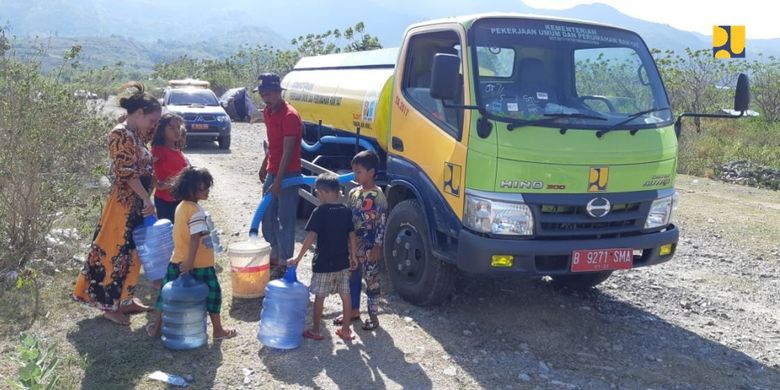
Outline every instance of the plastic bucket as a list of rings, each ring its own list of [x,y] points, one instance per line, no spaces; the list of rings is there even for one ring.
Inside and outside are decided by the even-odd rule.
[[[230,259],[231,278],[233,297],[240,298],[256,298],[263,297],[265,293],[265,288],[269,281],[270,273],[270,255],[271,247],[267,242],[256,240],[250,240],[231,244],[228,249],[228,255]]]

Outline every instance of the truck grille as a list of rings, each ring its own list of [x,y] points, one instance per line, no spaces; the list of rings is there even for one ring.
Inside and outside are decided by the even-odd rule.
[[[593,238],[610,238],[641,234],[649,208],[655,196],[651,194],[646,201],[622,201],[606,195],[578,195],[564,196],[557,199],[549,196],[545,199],[540,198],[538,203],[533,201],[533,197],[526,196],[526,201],[532,209],[536,217],[536,237],[548,239]],[[610,200],[611,208],[608,214],[600,218],[591,217],[587,212],[586,206],[593,197],[603,197]]]

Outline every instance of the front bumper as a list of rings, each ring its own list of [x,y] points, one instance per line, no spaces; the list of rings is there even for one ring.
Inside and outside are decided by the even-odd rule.
[[[464,271],[478,274],[499,275],[519,274],[534,275],[550,275],[571,274],[571,253],[576,250],[619,248],[631,248],[642,251],[641,255],[634,254],[633,268],[658,264],[670,260],[675,253],[680,231],[675,225],[670,225],[664,231],[620,238],[572,240],[542,240],[504,239],[485,237],[462,228],[459,234],[457,262],[458,268]],[[514,259],[513,266],[504,268],[491,267],[491,260],[493,255],[512,255]],[[672,243],[672,253],[663,256],[659,254],[660,246]]]
[[[191,123],[185,123],[188,138],[212,138],[225,137],[230,136],[231,132],[231,125],[228,121],[226,124],[222,123],[215,123],[217,124],[210,123],[208,129],[193,129]]]

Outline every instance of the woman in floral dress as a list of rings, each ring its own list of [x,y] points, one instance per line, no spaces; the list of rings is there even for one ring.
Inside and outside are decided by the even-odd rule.
[[[154,214],[155,210],[149,195],[152,189],[152,157],[146,145],[151,139],[161,115],[161,107],[157,99],[144,91],[144,85],[130,82],[129,87],[134,91],[131,96],[120,99],[120,106],[127,110],[126,120],[112,129],[108,136],[110,158],[112,162],[112,172],[115,178],[110,194],[93,237],[91,248],[77,281],[73,295],[76,300],[92,305],[104,311],[104,318],[122,325],[129,325],[129,314],[150,310],[148,306],[142,304],[134,298],[141,265],[132,236],[133,229],[141,224],[144,216]]]

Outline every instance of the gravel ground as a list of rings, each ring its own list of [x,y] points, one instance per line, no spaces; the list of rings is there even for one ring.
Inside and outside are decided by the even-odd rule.
[[[372,332],[356,331],[358,338],[349,344],[336,337],[331,320],[337,316],[341,306],[336,296],[326,300],[324,342],[305,340],[300,349],[283,353],[265,348],[256,340],[260,300],[232,299],[226,256],[218,259],[224,298],[222,311],[225,324],[238,330],[240,336],[190,352],[169,352],[143,332],[149,316],[134,316],[130,328],[122,328],[101,319],[98,312],[68,299],[83,257],[57,263],[58,272],[44,278],[42,315],[32,330],[58,345],[62,389],[134,388],[157,389],[166,387],[145,377],[157,370],[187,376],[195,389],[280,388],[413,388],[686,389],[780,389],[780,193],[688,177],[677,177],[683,200],[676,218],[683,234],[675,259],[659,266],[618,272],[598,288],[582,294],[555,290],[542,280],[465,277],[458,280],[456,293],[441,306],[420,309],[405,302],[384,282],[379,329]],[[187,153],[193,164],[208,167],[216,182],[204,207],[212,213],[222,233],[223,246],[246,239],[251,217],[261,195],[256,173],[262,157],[263,125],[234,124],[232,151],[221,151],[215,143],[192,143]],[[13,352],[13,335],[7,330],[0,334],[0,354]],[[147,281],[141,283],[138,296],[149,302],[156,294]],[[309,283],[311,256],[306,257],[300,268],[299,279]],[[12,366],[0,363],[0,382],[12,372]]]
[[[777,194],[684,177],[678,181],[684,195],[678,224],[683,228],[682,241],[674,260],[661,266],[616,273],[599,288],[583,294],[555,291],[541,280],[462,277],[455,295],[440,307],[420,308],[404,303],[385,282],[380,331],[357,331],[359,338],[349,346],[335,336],[333,325],[327,325],[325,342],[305,341],[302,348],[285,354],[264,348],[254,340],[259,302],[234,301],[230,313],[242,333],[240,340],[223,344],[241,351],[232,362],[223,346],[223,367],[218,370],[213,387],[285,387],[364,388],[371,386],[394,388],[648,388],[780,388],[780,302],[778,292],[780,198]],[[194,144],[189,153],[194,164],[209,167],[217,181],[206,207],[215,213],[228,243],[245,239],[250,218],[261,194],[256,172],[261,160],[262,125],[235,124],[232,151],[224,154],[212,144]],[[730,210],[741,207],[756,209],[764,231],[741,231],[736,227],[724,228],[718,224],[734,222]],[[326,302],[325,317],[329,320],[338,315],[340,301],[334,296]],[[310,280],[309,257],[301,268],[300,280]],[[766,237],[776,239],[753,246],[753,242]],[[709,213],[708,219],[701,219],[700,212]],[[224,368],[232,374],[220,375]],[[716,194],[714,202],[706,197]]]

